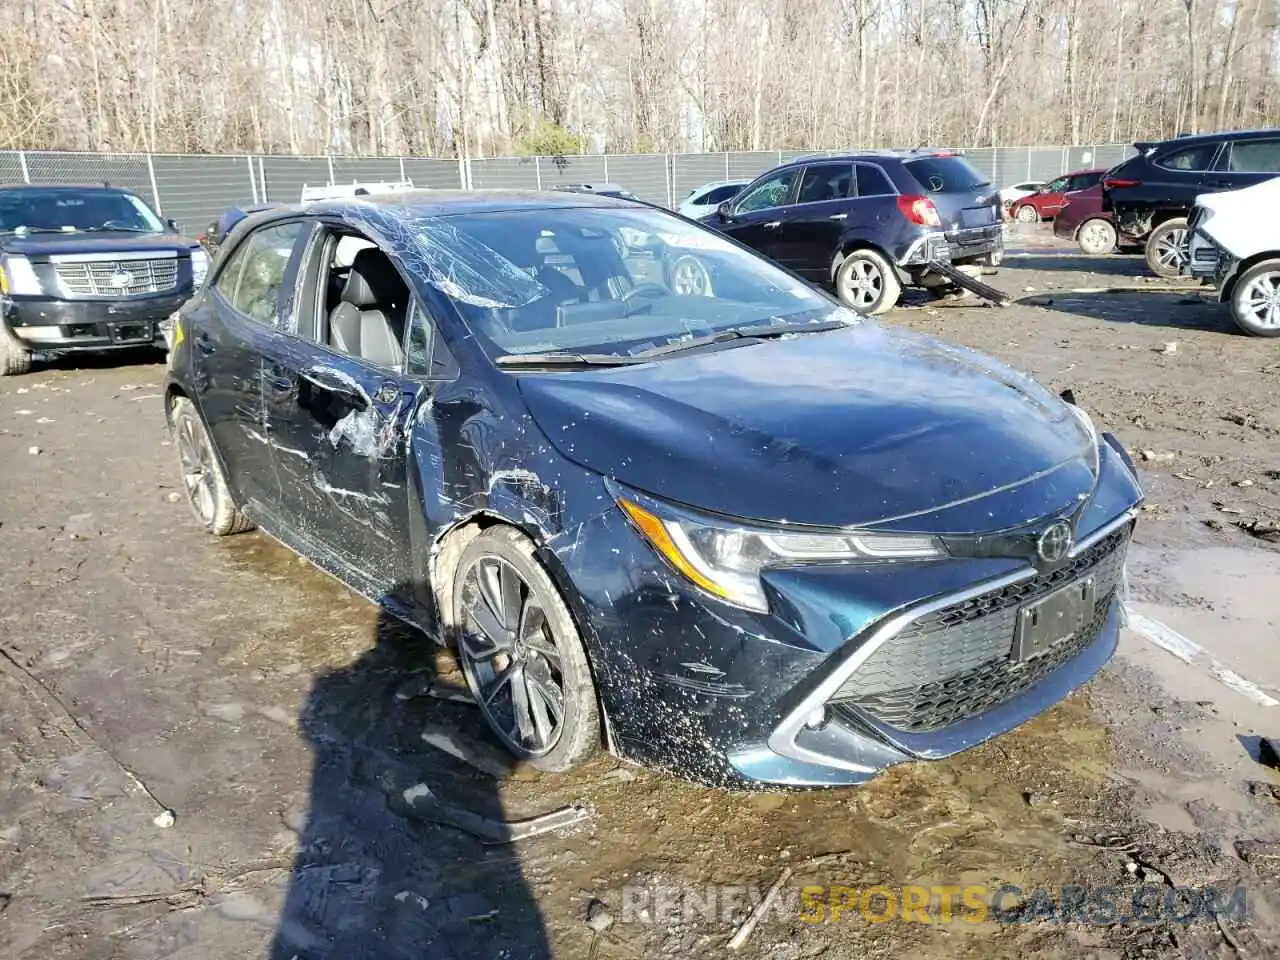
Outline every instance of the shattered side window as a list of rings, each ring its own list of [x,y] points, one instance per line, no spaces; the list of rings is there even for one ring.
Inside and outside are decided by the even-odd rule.
[[[237,251],[235,257],[244,259],[236,289],[228,297],[233,308],[238,312],[267,325],[277,325],[281,288],[297,237],[304,227],[302,222],[297,221],[257,230]],[[237,264],[230,263],[226,271],[233,274],[237,269]]]

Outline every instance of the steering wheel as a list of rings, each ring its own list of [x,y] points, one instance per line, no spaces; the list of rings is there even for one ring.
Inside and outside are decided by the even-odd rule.
[[[641,296],[652,297],[664,297],[668,295],[668,291],[662,286],[654,282],[648,281],[640,283],[623,293],[620,298],[621,302],[626,303]]]

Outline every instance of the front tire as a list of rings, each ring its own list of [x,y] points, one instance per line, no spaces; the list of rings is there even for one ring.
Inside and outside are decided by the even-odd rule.
[[[842,303],[859,313],[873,315],[884,313],[896,305],[902,293],[902,288],[895,269],[884,256],[871,249],[859,249],[851,252],[835,265],[833,281],[836,293]]]
[[[1189,260],[1187,222],[1185,218],[1174,218],[1165,221],[1155,228],[1148,237],[1145,248],[1145,257],[1150,270],[1156,275],[1163,278],[1173,278],[1180,275]]]
[[[1077,243],[1082,253],[1089,256],[1098,256],[1111,253],[1115,247],[1118,237],[1117,232],[1113,224],[1107,220],[1100,218],[1093,218],[1082,224],[1077,233]]]
[[[171,413],[171,434],[178,453],[184,492],[188,503],[200,524],[213,536],[227,536],[252,530],[254,525],[238,508],[232,498],[203,422],[190,400],[180,396],[174,402]]]
[[[25,374],[29,372],[31,364],[31,352],[12,334],[4,323],[0,321],[0,376],[8,376]]]
[[[536,557],[533,543],[512,527],[496,526],[483,532],[466,546],[456,569],[452,594],[459,663],[487,724],[507,749],[536,768],[551,772],[567,771],[589,757],[599,747],[601,726],[594,683],[580,634],[557,587]]]
[[[1243,331],[1253,336],[1268,337],[1280,337],[1280,259],[1269,259],[1256,264],[1239,277],[1232,290],[1231,307],[1233,319]]]
[[[1039,213],[1035,207],[1029,204],[1024,204],[1016,209],[1015,214],[1015,219],[1020,222],[1025,223],[1037,223],[1040,219]]]

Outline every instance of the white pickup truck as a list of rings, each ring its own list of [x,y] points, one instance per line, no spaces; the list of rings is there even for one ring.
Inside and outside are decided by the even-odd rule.
[[[1255,336],[1280,337],[1280,176],[1242,189],[1199,195],[1188,220],[1189,254],[1185,272],[1217,287],[1219,302],[1229,304],[1234,321],[1245,332]]]

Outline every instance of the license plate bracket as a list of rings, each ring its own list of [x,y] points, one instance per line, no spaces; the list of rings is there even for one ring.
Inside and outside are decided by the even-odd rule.
[[[1087,576],[1019,609],[1010,659],[1017,661],[1030,660],[1045,654],[1056,645],[1076,635],[1089,622],[1096,603],[1096,584],[1094,576]]]
[[[152,337],[151,324],[146,322],[138,322],[136,323],[118,323],[112,328],[113,340],[118,343],[150,340]]]

